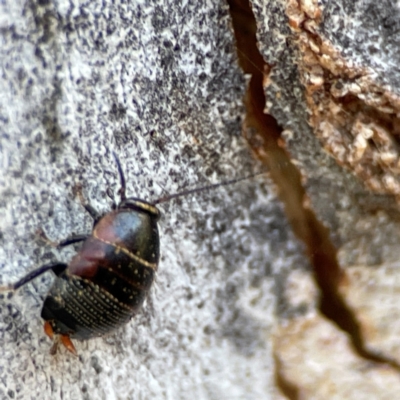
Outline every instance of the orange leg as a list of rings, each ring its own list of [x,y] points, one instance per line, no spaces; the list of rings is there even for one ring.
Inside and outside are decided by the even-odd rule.
[[[51,339],[55,338],[54,337],[54,332],[52,327],[49,321],[45,321],[44,326],[44,331],[47,336]]]
[[[62,344],[66,347],[66,349],[76,356],[78,356],[78,354],[73,343],[68,335],[60,335]]]
[[[76,356],[78,355],[74,345],[73,344],[69,336],[67,335],[59,335],[55,336],[54,333],[53,329],[49,321],[44,322],[44,329],[45,333],[49,338],[53,340],[54,338],[54,342],[50,352],[52,355],[56,354],[59,342],[61,341],[61,342],[64,346],[69,351]]]

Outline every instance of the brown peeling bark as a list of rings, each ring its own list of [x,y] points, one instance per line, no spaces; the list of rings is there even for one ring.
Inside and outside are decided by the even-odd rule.
[[[308,6],[293,0],[287,2],[286,12],[294,35],[293,40],[297,43],[299,51],[298,65],[305,91],[306,102],[311,114],[310,123],[316,135],[327,152],[331,154],[339,164],[348,168],[371,190],[380,194],[393,194],[399,199],[400,193],[400,182],[398,176],[400,169],[400,98],[391,88],[376,81],[374,71],[364,66],[360,66],[344,58],[331,42],[317,31],[321,21],[322,10],[318,5]]]

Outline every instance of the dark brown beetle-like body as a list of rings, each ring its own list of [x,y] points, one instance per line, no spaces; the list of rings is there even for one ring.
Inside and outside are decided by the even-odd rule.
[[[130,199],[121,203],[116,210],[105,215],[95,224],[92,234],[84,242],[81,249],[72,260],[66,269],[57,276],[44,302],[41,315],[44,320],[48,321],[54,333],[68,336],[72,338],[85,339],[103,335],[128,321],[141,307],[154,279],[159,259],[159,238],[157,224],[159,214],[156,207],[139,199]]]

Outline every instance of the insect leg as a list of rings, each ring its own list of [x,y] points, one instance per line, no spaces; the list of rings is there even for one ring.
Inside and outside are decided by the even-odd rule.
[[[68,352],[69,351],[75,355],[76,356],[78,355],[74,345],[71,340],[69,336],[70,335],[55,335],[52,327],[50,322],[46,321],[44,324],[44,329],[45,333],[48,337],[54,341],[50,351],[50,354],[55,355],[57,352],[57,350],[60,342],[61,343],[67,348]]]
[[[73,343],[70,338],[69,335],[60,335],[60,339],[62,344],[64,345],[67,350],[76,356],[78,356],[78,354]]]
[[[32,271],[16,282],[16,283],[1,287],[0,288],[0,292],[7,291],[14,291],[37,277],[50,270],[51,270],[57,275],[61,274],[67,267],[67,264],[58,262],[59,263],[46,264]]]
[[[83,205],[86,210],[90,215],[92,217],[94,221],[94,225],[101,219],[102,215],[99,214],[91,205],[87,204],[83,204]]]
[[[94,225],[101,219],[102,215],[99,214],[95,208],[88,204],[86,202],[81,190],[83,188],[79,187],[77,190],[77,194],[82,205],[94,220]]]
[[[79,235],[73,235],[66,239],[65,239],[58,244],[57,247],[59,248],[63,247],[76,243],[84,241],[88,238],[88,235],[86,234],[81,234]]]

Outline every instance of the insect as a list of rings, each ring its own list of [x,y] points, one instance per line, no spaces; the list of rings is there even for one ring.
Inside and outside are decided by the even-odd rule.
[[[51,353],[55,353],[60,342],[73,354],[77,353],[71,338],[83,340],[104,335],[129,321],[140,309],[151,287],[158,268],[160,246],[157,222],[161,214],[156,205],[177,197],[233,183],[250,178],[246,177],[190,190],[163,197],[151,203],[138,198],[126,197],[126,182],[118,156],[114,155],[121,183],[119,192],[120,202],[115,209],[101,216],[89,205],[84,205],[94,221],[91,235],[74,235],[59,243],[59,248],[83,241],[82,247],[69,264],[58,262],[43,265],[29,273],[15,283],[0,289],[14,291],[49,270],[57,276],[44,301],[41,316],[44,320],[44,331],[54,342]]]

